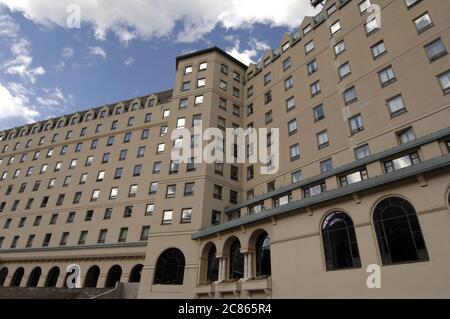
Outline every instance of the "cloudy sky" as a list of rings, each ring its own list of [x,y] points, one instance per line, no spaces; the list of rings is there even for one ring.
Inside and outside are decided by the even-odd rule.
[[[266,49],[277,46],[284,33],[291,31],[300,24],[304,16],[314,14],[307,0],[189,0],[0,0],[0,130],[22,124],[171,88],[174,78],[176,56],[215,45],[222,48],[245,63],[255,62]]]

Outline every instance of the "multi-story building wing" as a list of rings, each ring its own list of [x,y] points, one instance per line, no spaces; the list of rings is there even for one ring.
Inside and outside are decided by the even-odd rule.
[[[276,49],[266,51],[258,63],[247,66],[216,47],[177,57],[174,89],[1,132],[0,137],[0,286],[64,287],[68,265],[80,265],[82,287],[114,287],[117,282],[134,283],[139,298],[358,297],[449,297],[450,153],[450,61],[446,49],[450,47],[449,2],[445,0],[328,0],[316,17],[306,17],[295,33],[285,35]],[[195,130],[198,126],[223,130],[230,127],[279,129],[279,139],[271,142],[279,147],[279,166],[262,175],[262,163],[209,163],[193,156],[187,163],[174,160],[171,153],[185,139],[175,133],[188,128],[191,148],[209,142]],[[381,288],[371,288],[367,278],[373,272],[381,276]],[[258,146],[246,140],[246,153],[257,152]]]

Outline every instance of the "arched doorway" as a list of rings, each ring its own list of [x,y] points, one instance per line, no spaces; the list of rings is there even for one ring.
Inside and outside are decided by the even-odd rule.
[[[255,245],[256,269],[256,276],[271,276],[271,266],[270,243],[270,238],[267,232],[263,232],[258,238]]]
[[[14,273],[12,278],[10,286],[13,287],[20,287],[20,285],[22,281],[24,273],[24,269],[23,267],[19,267]]]
[[[120,282],[121,277],[122,273],[122,269],[119,265],[115,265],[111,267],[108,273],[106,282],[105,287],[106,288],[114,288],[117,282]]]
[[[100,268],[97,266],[95,265],[90,267],[86,275],[84,286],[86,288],[96,288],[98,283],[98,279],[100,274]]]
[[[240,242],[236,237],[232,243],[230,247],[229,254],[229,278],[232,279],[239,279],[244,277],[244,255],[240,252],[241,246]]]
[[[45,284],[45,287],[56,287],[58,279],[60,274],[60,270],[59,267],[55,266],[56,267],[51,268],[49,272],[48,273]]]
[[[179,249],[175,248],[170,248],[163,252],[159,257],[156,266],[154,280],[154,284],[167,285],[183,285],[185,262],[185,258],[183,253]]]
[[[216,246],[212,244],[208,252],[207,267],[207,282],[213,282],[218,281],[219,264],[219,260],[216,256],[217,251]]]
[[[31,272],[28,280],[27,287],[37,287],[42,273],[42,269],[39,267],[35,267]]]
[[[0,271],[0,287],[3,287],[7,277],[8,273],[8,269],[7,267],[3,267]]]
[[[143,265],[141,264],[137,264],[139,265],[135,265],[131,271],[130,275],[129,282],[134,283],[139,283],[141,279],[141,272],[142,274]]]
[[[405,199],[398,197],[390,197],[381,201],[375,208],[373,216],[374,225],[381,257],[383,264],[391,264],[418,261],[424,261],[429,260],[429,257],[415,208]]]

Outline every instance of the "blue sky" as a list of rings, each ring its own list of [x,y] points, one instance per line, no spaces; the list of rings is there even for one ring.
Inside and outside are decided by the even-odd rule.
[[[304,16],[312,13],[307,1],[289,0],[269,1],[263,0],[225,1],[219,5],[217,1],[207,0],[184,1],[180,0],[96,0],[57,0],[0,0],[0,130],[47,118],[171,88],[173,86],[176,56],[215,45],[220,47],[246,63],[257,61],[265,49],[276,47],[282,36],[300,24]]]

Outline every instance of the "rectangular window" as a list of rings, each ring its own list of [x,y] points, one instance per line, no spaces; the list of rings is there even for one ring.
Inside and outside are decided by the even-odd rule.
[[[321,93],[321,90],[320,83],[321,82],[317,81],[310,85],[311,98],[312,97],[313,97]]]
[[[223,190],[222,186],[217,185],[215,184],[213,188],[213,198],[220,200],[222,200],[222,190]]]
[[[440,38],[426,45],[425,48],[428,57],[431,62],[432,62],[447,54],[447,51],[441,39]]]
[[[286,79],[285,80],[284,82],[285,90],[288,90],[292,88],[294,84],[293,79],[293,77],[291,76]]]
[[[271,81],[271,74],[270,72],[264,75],[264,85],[266,85],[270,83]]]
[[[80,245],[84,245],[86,243],[86,239],[87,237],[88,231],[82,231],[80,234],[79,240],[78,243]]]
[[[297,183],[303,180],[303,178],[302,171],[296,171],[291,174],[291,177],[292,183]]]
[[[412,127],[411,127],[397,133],[397,137],[400,144],[404,144],[415,140],[416,139],[415,134]]]
[[[400,157],[395,159],[384,162],[384,166],[387,173],[391,172],[411,166],[420,163],[420,159],[418,154],[416,151],[405,156]]]
[[[205,86],[206,84],[206,79],[204,78],[199,78],[201,79],[197,79],[197,88],[200,88]]]
[[[298,143],[297,144],[290,146],[290,157],[291,161],[292,161],[296,160],[300,158],[300,147]]]
[[[307,54],[314,50],[314,43],[312,39],[310,42],[308,42],[305,46],[305,50],[306,54]]]
[[[157,193],[158,185],[158,183],[157,182],[153,182],[150,184],[149,191],[149,195],[152,195]]]
[[[103,219],[106,220],[108,220],[112,218],[112,214],[113,210],[112,208],[106,208],[105,210]]]
[[[339,67],[338,72],[339,70],[339,75],[341,79],[341,80],[345,78],[346,77],[351,74],[350,62],[346,62]]]
[[[303,188],[303,194],[305,198],[307,198],[315,196],[320,194],[324,192],[326,192],[326,185],[324,181],[323,182]]]
[[[308,63],[307,65],[308,75],[310,75],[318,71],[318,68],[316,59],[314,59],[314,60]]]
[[[330,159],[328,159],[323,161],[319,163],[321,164],[320,165],[321,173],[324,174],[332,170],[333,168],[332,160]]]
[[[112,187],[110,191],[110,194],[109,199],[116,199],[118,195],[118,187]]]
[[[119,237],[118,242],[126,242],[128,231],[128,227],[124,227],[120,229]]]
[[[370,156],[370,150],[368,144],[366,144],[364,145],[354,149],[355,154],[355,158],[358,160],[365,158],[369,156]]]
[[[362,14],[363,14],[367,12],[367,11],[371,6],[371,1],[369,0],[365,0],[358,4],[360,12]]]
[[[150,228],[150,226],[142,226],[141,234],[140,237],[140,241],[148,241],[149,234]]]
[[[414,20],[414,23],[418,32],[421,33],[430,28],[433,26],[433,23],[430,16],[428,12],[422,15]]]
[[[92,210],[88,210],[85,217],[85,221],[92,221],[94,211]]]
[[[163,215],[162,224],[164,225],[173,223],[172,222],[173,214],[173,210],[165,210],[163,211]]]
[[[133,206],[126,206],[124,210],[124,214],[123,217],[126,218],[130,218],[132,215],[133,210]]]
[[[323,148],[329,145],[329,140],[327,130],[325,130],[317,134],[318,147],[321,148]]]
[[[194,189],[195,183],[191,182],[190,183],[186,183],[184,189],[184,196],[193,196],[194,194]]]
[[[324,110],[323,105],[324,104],[320,104],[313,109],[314,117],[315,122],[317,122],[325,118]]]
[[[354,116],[349,119],[349,123],[351,134],[354,134],[360,131],[364,130],[364,127],[361,114],[357,114],[359,115]]]
[[[191,66],[186,66],[185,69],[184,75],[185,73],[185,75],[190,74],[193,72],[193,67]]]
[[[131,185],[129,189],[128,197],[136,197],[138,190],[138,185],[136,184],[132,185]]]
[[[182,85],[181,91],[184,91],[182,92],[190,90],[191,85],[190,81],[185,81],[187,82],[183,82]]]
[[[344,91],[343,96],[345,104],[346,105],[348,105],[357,101],[357,95],[355,87],[352,87]]]
[[[219,88],[225,91],[227,90],[227,82],[222,80],[220,80],[219,83]]]
[[[403,99],[401,95],[398,95],[386,101],[389,111],[392,117],[394,117],[403,113],[407,111],[406,110]]]
[[[352,173],[344,175],[339,177],[340,185],[343,186],[349,185],[352,184],[359,182],[368,178],[367,170],[366,169],[362,169]]]
[[[154,214],[155,206],[153,203],[150,203],[146,205],[145,214],[145,216],[153,215]]]
[[[176,195],[176,185],[174,184],[170,185],[168,185],[166,191],[166,198],[174,198]]]
[[[422,1],[423,0],[405,0],[405,3],[408,9],[409,9],[415,5]]]
[[[192,208],[183,208],[181,214],[181,223],[189,223],[191,222],[192,214]]]
[[[368,35],[368,36],[374,33],[379,30],[379,26],[378,25],[377,20],[378,19],[374,18],[373,19],[366,23],[365,26],[366,35]]]
[[[289,69],[292,65],[291,59],[290,57],[288,58],[283,61],[283,71],[285,71]]]
[[[330,30],[332,36],[333,35],[341,29],[341,25],[339,20],[337,21],[330,26]]]
[[[123,173],[123,168],[121,167],[117,168],[116,167],[115,176],[114,174],[114,179],[120,179],[122,177]]]
[[[378,72],[378,74],[382,87],[384,87],[396,81],[395,75],[392,66],[389,66]]]
[[[272,100],[272,91],[269,91],[264,94],[265,100],[265,104],[267,104],[271,102]]]
[[[203,104],[204,100],[204,96],[202,95],[198,96],[196,96],[195,99],[194,106],[198,106]]]
[[[290,203],[292,200],[292,194],[290,193],[284,195],[276,197],[273,200],[273,206],[276,207],[283,206]]]
[[[372,55],[374,59],[375,59],[387,52],[386,49],[385,45],[383,41],[380,41],[371,47]]]
[[[220,211],[212,210],[211,224],[213,225],[217,225],[220,224],[221,218],[221,213]]]
[[[107,229],[104,229],[100,230],[100,231],[97,243],[100,244],[104,244],[106,240],[107,233]]]
[[[450,70],[438,76],[439,81],[444,94],[449,94],[450,92]]]
[[[341,40],[341,41],[337,43],[334,47],[334,51],[336,56],[345,51],[346,49],[344,40]]]

